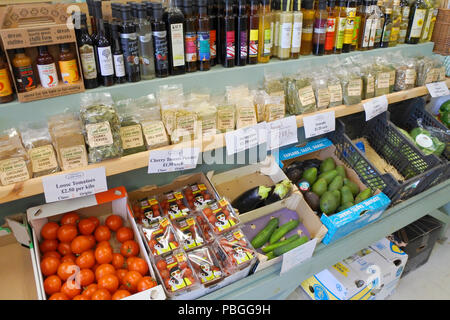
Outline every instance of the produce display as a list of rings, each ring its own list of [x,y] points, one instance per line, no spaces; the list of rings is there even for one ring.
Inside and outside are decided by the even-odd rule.
[[[448,100],[442,104],[439,109],[438,120],[440,120],[443,124],[447,126],[447,128],[450,128],[450,100]]]
[[[50,221],[43,225],[40,234],[42,239],[38,245],[41,253],[40,264],[40,269],[44,278],[44,288],[48,300],[118,300],[148,289],[157,286],[157,282],[149,273],[150,266],[140,255],[139,244],[135,241],[133,229],[126,226],[120,215],[108,215],[102,224],[97,217],[83,217],[75,212],[66,212],[58,222]]]

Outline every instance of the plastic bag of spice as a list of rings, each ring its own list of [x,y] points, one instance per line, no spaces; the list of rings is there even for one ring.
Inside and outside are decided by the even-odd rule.
[[[211,98],[211,102],[216,105],[217,111],[217,130],[223,133],[228,131],[232,131],[235,129],[236,121],[236,111],[235,104],[227,102],[224,96],[216,95]]]
[[[387,61],[384,57],[380,56],[375,58],[375,62],[373,66],[373,70],[375,77],[375,97],[384,95],[389,94],[390,90],[390,86],[391,70],[387,63]]]
[[[264,89],[267,94],[272,95],[284,95],[284,83],[282,74],[279,72],[269,72],[265,70],[264,77]]]
[[[257,118],[256,111],[252,96],[248,95],[249,96],[243,96],[239,99],[236,100],[236,130],[244,127],[252,126],[257,124]]]
[[[325,69],[320,69],[313,74],[313,79],[312,83],[318,110],[322,110],[328,108],[330,103],[330,96],[328,88],[328,76]]]
[[[168,134],[171,135],[175,128],[176,122],[176,113],[178,108],[182,108],[184,104],[184,97],[183,88],[181,84],[175,84],[173,85],[163,85],[159,87],[158,101],[161,109],[161,117]]]
[[[362,99],[362,91],[363,83],[360,68],[357,66],[349,64],[346,64],[342,66],[339,76],[341,83],[343,91],[343,100],[345,105],[352,105],[360,103]]]
[[[110,93],[85,93],[81,95],[81,104],[80,117],[84,128],[86,141],[88,146],[88,156],[89,162],[94,163],[103,161],[103,160],[116,158],[122,156],[123,151],[120,133],[120,120],[111,97]]]
[[[202,101],[194,105],[193,108],[197,115],[199,121],[201,125],[202,136],[213,136],[218,133],[217,122],[217,106],[209,101]]]
[[[251,96],[250,95],[250,91],[248,87],[248,85],[241,85],[237,86],[226,86],[225,89],[226,91],[225,96],[228,103],[236,104],[237,102],[243,98]]]
[[[417,74],[415,62],[413,58],[406,57],[399,52],[393,55],[396,72],[394,87],[394,91],[398,91],[410,89],[414,88],[415,86]]]
[[[56,156],[55,150],[53,146],[51,137],[46,123],[41,123],[37,122],[35,123],[30,123],[22,124],[20,130],[23,144],[28,153],[32,166],[33,177],[39,177],[60,171],[60,168]]]
[[[381,57],[382,61],[386,62],[385,63],[385,66],[387,69],[390,75],[389,80],[389,93],[395,92],[394,91],[394,90],[396,75],[395,63],[394,61],[395,59],[392,53],[389,53],[385,56]]]
[[[308,113],[316,111],[316,102],[314,92],[312,86],[312,81],[305,71],[303,71],[302,74],[297,74],[291,77],[287,78],[286,83],[286,90],[288,98],[288,109],[290,113],[296,115]]]
[[[22,142],[19,134],[15,128],[6,130],[0,134],[0,185],[4,186],[28,180],[32,177],[32,172],[31,163],[28,154],[22,144]]]
[[[428,83],[432,83],[432,82],[436,81],[438,73],[436,71],[436,62],[431,58],[429,57],[420,56],[416,57],[416,63],[417,77],[416,82],[417,86],[424,86]]]
[[[264,90],[253,90],[249,93],[252,95],[255,108],[257,117],[257,121],[258,123],[264,121],[264,112],[265,98],[270,95]]]
[[[374,64],[376,63],[372,57],[363,56],[362,54],[356,54],[350,58],[357,64],[360,69],[363,83],[362,92],[362,99],[369,99],[375,97],[375,79],[376,73]]]
[[[328,66],[326,70],[328,77],[327,79],[329,96],[330,96],[330,100],[329,107],[333,107],[342,105],[343,103],[342,87],[341,84],[339,77],[337,76],[338,72],[338,70],[337,70],[333,67]]]
[[[197,114],[191,105],[187,105],[179,108],[177,108],[175,116],[175,125],[174,129],[171,134],[171,143],[178,143],[184,141],[191,141],[196,139],[201,136],[201,126]]]
[[[123,156],[145,151],[147,150],[144,138],[141,123],[141,109],[143,108],[138,107],[133,99],[127,99],[119,101],[116,103],[120,120],[120,134],[122,142]]]

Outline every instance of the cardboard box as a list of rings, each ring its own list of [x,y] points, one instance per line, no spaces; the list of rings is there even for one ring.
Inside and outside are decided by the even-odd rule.
[[[324,244],[332,243],[338,239],[379,219],[391,202],[389,198],[377,189],[372,197],[338,213],[329,216],[322,214],[321,219],[322,223],[328,228],[328,232],[323,241]],[[281,149],[276,160],[280,167],[283,168],[296,160],[317,159],[323,160],[328,157],[332,157],[337,165],[344,165],[347,177],[358,185],[362,191],[367,188],[361,181],[355,171],[348,166],[335,155],[336,148],[328,138],[322,138],[308,143],[304,146],[297,146]]]
[[[73,26],[68,23],[71,19],[70,13],[72,9],[69,4],[41,4],[25,4],[21,5],[7,6],[2,17],[0,35],[10,68],[11,75],[14,75],[14,70],[12,64],[12,60],[14,56],[14,49],[19,48],[25,48],[26,54],[30,57],[33,62],[33,72],[38,83],[36,88],[27,92],[18,92],[16,80],[13,81],[19,101],[25,102],[43,99],[81,92],[85,91],[81,65],[78,50],[75,32]],[[49,52],[54,58],[59,80],[59,84],[56,87],[44,88],[40,83],[36,65],[37,49],[39,45],[45,45],[49,46]],[[69,43],[71,47],[71,51],[75,54],[78,69],[79,79],[76,83],[66,84],[62,82],[58,61],[59,49],[57,45],[64,43]]]
[[[6,224],[0,228],[0,283],[2,284],[0,290],[0,300],[34,300],[38,299],[40,292],[40,286],[37,286],[37,275],[34,271],[33,266],[33,261],[35,258],[33,248],[28,231],[25,213],[6,217]]]
[[[33,250],[37,260],[33,263],[33,267],[38,276],[37,284],[40,288],[40,299],[45,299],[46,295],[43,289],[43,276],[40,267],[40,261],[41,255],[38,244],[41,239],[40,232],[42,227],[49,221],[59,221],[64,213],[71,211],[75,211],[82,217],[94,216],[100,219],[101,223],[111,214],[120,215],[124,222],[124,225],[133,229],[136,241],[140,249],[140,257],[146,260],[149,267],[149,271],[151,276],[156,279],[153,269],[134,220],[132,212],[128,204],[128,200],[126,191],[124,187],[118,187],[95,195],[58,202],[51,203],[29,208],[27,211],[27,218],[32,228],[32,238],[35,245]],[[164,291],[161,285],[155,287],[135,294],[126,298],[129,300],[162,300],[166,298]],[[115,248],[120,244],[112,237],[110,241],[112,247]]]

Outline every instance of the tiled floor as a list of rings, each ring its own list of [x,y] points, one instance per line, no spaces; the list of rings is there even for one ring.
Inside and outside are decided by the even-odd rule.
[[[401,278],[398,286],[393,295],[387,299],[392,300],[450,300],[450,227],[446,232],[446,238],[445,242],[436,244],[428,261],[426,264],[411,272],[403,278]],[[287,299],[292,300],[300,300],[309,299],[301,288],[297,288]]]

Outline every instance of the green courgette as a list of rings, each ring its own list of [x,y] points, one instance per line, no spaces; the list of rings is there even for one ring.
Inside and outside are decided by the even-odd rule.
[[[268,253],[267,252],[266,256],[268,259],[269,260],[275,258],[274,252],[272,251]]]
[[[294,235],[282,241],[279,241],[273,244],[271,244],[263,248],[262,247],[262,251],[266,253],[272,251],[276,248],[291,242],[299,238],[299,235],[297,234]]]
[[[297,227],[299,225],[299,221],[297,220],[293,220],[284,224],[274,231],[270,237],[270,244],[273,244],[279,240],[286,234],[290,231]]]
[[[307,236],[303,236],[298,239],[291,242],[275,249],[274,250],[273,252],[275,257],[277,257],[305,243],[309,240]]]
[[[279,218],[272,218],[266,225],[251,241],[251,243],[255,249],[257,249],[263,246],[269,239],[272,234],[278,226],[279,222]]]

